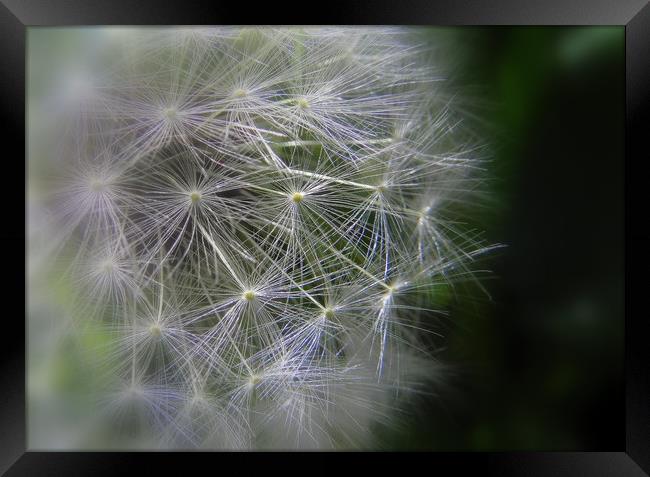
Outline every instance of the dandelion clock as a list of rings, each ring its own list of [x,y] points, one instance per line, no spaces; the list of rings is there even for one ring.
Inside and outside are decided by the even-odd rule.
[[[473,261],[491,248],[463,224],[463,207],[479,206],[485,155],[484,143],[465,123],[450,63],[434,40],[411,28],[201,28],[50,30],[39,70],[30,75],[30,133],[29,188],[29,374],[28,391],[30,434],[35,448],[82,449],[378,449],[386,432],[404,425],[420,403],[431,400],[445,382],[448,363],[437,359],[432,337],[459,282],[474,279]]]

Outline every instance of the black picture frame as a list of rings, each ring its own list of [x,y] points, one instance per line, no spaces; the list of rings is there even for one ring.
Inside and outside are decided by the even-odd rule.
[[[184,459],[192,459],[192,467],[210,465],[225,458],[211,453],[134,453],[30,452],[26,448],[25,395],[25,322],[19,318],[25,283],[24,265],[20,251],[25,252],[25,209],[16,206],[16,198],[26,194],[20,179],[26,170],[21,158],[25,158],[25,65],[26,27],[40,25],[155,25],[230,24],[404,24],[431,25],[625,25],[626,53],[625,274],[625,360],[626,398],[625,445],[607,452],[420,453],[405,455],[372,454],[372,462],[381,466],[392,458],[404,459],[410,468],[421,466],[436,472],[460,474],[478,471],[494,475],[615,476],[641,476],[650,474],[650,329],[643,306],[632,307],[647,290],[650,261],[647,178],[643,173],[642,162],[648,159],[650,140],[650,6],[648,0],[553,0],[542,2],[531,0],[472,0],[355,2],[347,5],[328,2],[319,18],[299,17],[302,7],[281,7],[274,3],[250,5],[210,1],[184,2],[164,1],[36,0],[0,0],[0,114],[4,147],[2,155],[6,173],[2,193],[7,201],[0,236],[6,270],[1,275],[5,301],[17,305],[3,314],[2,344],[0,350],[0,471],[9,476],[72,475],[104,475],[162,467],[188,469]],[[323,469],[333,460],[355,461],[357,454],[323,454],[301,454],[294,464],[305,458],[322,460]],[[238,453],[227,457],[235,467],[251,469],[255,461],[250,453]],[[279,463],[287,458],[277,454],[264,454],[263,458]]]

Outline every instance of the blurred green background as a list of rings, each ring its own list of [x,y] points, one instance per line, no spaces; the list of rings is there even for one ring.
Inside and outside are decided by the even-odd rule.
[[[477,119],[473,126],[489,140],[492,149],[485,188],[494,204],[473,217],[487,233],[488,242],[508,245],[483,260],[479,268],[492,270],[491,279],[483,282],[492,299],[469,286],[460,291],[449,320],[445,322],[445,347],[439,354],[441,361],[453,363],[448,387],[433,401],[414,402],[417,413],[410,426],[385,441],[391,449],[478,450],[620,450],[624,449],[624,360],[623,217],[625,64],[623,27],[464,27],[445,30],[458,61],[459,88],[472,92],[475,101],[467,100],[467,108]],[[478,293],[483,299],[465,299]]]

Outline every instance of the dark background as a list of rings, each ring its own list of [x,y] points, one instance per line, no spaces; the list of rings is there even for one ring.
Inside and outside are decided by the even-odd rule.
[[[492,149],[485,189],[493,203],[472,219],[488,233],[487,242],[508,245],[484,258],[480,266],[493,272],[483,282],[491,297],[464,285],[445,326],[446,346],[438,354],[442,362],[455,363],[445,389],[432,389],[438,398],[413,402],[417,417],[400,432],[385,439],[387,449],[466,450],[616,450],[624,448],[624,207],[625,36],[623,27],[463,27],[447,31],[460,59],[456,82],[475,96],[476,129],[488,138]],[[483,300],[462,299],[479,294]]]

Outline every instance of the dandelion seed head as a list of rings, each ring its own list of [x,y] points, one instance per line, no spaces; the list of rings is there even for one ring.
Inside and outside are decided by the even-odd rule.
[[[419,391],[430,373],[439,376],[428,334],[436,325],[429,290],[440,283],[449,286],[472,275],[470,263],[487,249],[478,233],[466,232],[454,206],[471,204],[482,183],[474,178],[480,159],[473,132],[466,132],[447,86],[447,70],[432,55],[437,45],[421,45],[408,29],[379,27],[269,28],[222,27],[117,31],[109,35],[107,63],[73,99],[70,75],[52,100],[75,119],[64,126],[72,141],[59,149],[72,177],[44,210],[53,218],[39,242],[48,242],[50,229],[59,227],[48,253],[65,263],[64,277],[75,291],[70,313],[80,336],[93,327],[101,330],[93,340],[105,344],[94,361],[101,362],[108,416],[107,434],[123,438],[118,421],[131,433],[156,448],[368,448],[374,444],[374,423],[390,426],[399,419],[403,395]]]

